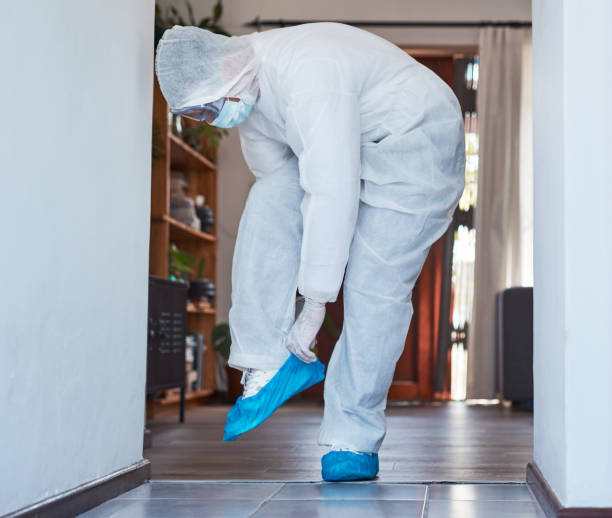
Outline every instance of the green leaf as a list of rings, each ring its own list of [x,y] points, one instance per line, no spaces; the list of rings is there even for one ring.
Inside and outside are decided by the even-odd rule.
[[[332,335],[333,337],[337,338],[339,337],[341,333],[340,332],[336,327],[333,321],[330,316],[326,313],[324,320],[323,325],[328,333]]]
[[[214,22],[217,22],[221,17],[223,13],[223,8],[221,0],[218,0],[213,9],[213,18]]]
[[[198,268],[197,276],[198,278],[202,278],[203,277],[203,273],[205,266],[205,259],[203,256],[200,260]]]
[[[185,3],[187,8],[190,24],[190,25],[195,26],[196,24],[195,19],[193,13],[193,9],[190,3],[186,0],[185,1]]]
[[[196,258],[186,253],[179,250],[176,250],[172,252],[172,254],[173,258],[182,263],[189,264],[187,265],[192,265],[196,262]]]
[[[211,338],[213,349],[219,352],[224,358],[229,359],[231,346],[231,334],[229,326],[227,323],[220,323],[215,326],[211,334]]]
[[[182,264],[183,263],[172,263],[172,266],[171,264],[172,269],[187,273],[191,273],[192,269],[190,266]]]
[[[168,251],[171,259],[169,269],[176,269],[183,272],[188,273],[192,273],[192,265],[196,262],[196,258],[185,252],[180,251],[175,244],[170,244]]]

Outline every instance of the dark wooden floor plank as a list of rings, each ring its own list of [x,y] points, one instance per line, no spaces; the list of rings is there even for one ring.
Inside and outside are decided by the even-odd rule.
[[[461,403],[442,404],[388,409],[388,433],[380,453],[381,468],[380,480],[391,482],[456,481],[524,481],[526,464],[532,459],[532,414],[495,406],[471,406]],[[188,410],[185,424],[178,423],[176,413],[166,413],[147,423],[153,434],[153,448],[145,450],[145,457],[152,461],[152,479],[248,480],[320,481],[320,458],[327,450],[316,443],[323,408],[318,404],[298,402],[283,407],[264,424],[234,442],[221,442],[227,407],[209,406]]]

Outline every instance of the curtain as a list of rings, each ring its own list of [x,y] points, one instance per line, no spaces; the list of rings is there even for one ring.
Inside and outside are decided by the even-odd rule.
[[[533,248],[534,226],[533,216],[534,210],[533,187],[533,144],[532,91],[532,39],[531,30],[525,34],[523,43],[522,60],[521,105],[520,134],[519,194],[520,205],[521,265],[520,273],[522,286],[533,286]]]
[[[525,199],[529,197],[531,178],[530,166],[531,118],[530,95],[529,74],[523,74],[523,65],[531,60],[524,57],[530,55],[530,29],[518,29],[506,27],[486,27],[481,30],[479,36],[479,80],[477,98],[477,108],[479,124],[479,162],[477,203],[475,210],[476,248],[472,320],[468,340],[468,377],[467,398],[488,399],[496,396],[495,295],[507,287],[530,283],[532,278],[530,254],[531,250],[522,234],[532,219],[532,203]]]

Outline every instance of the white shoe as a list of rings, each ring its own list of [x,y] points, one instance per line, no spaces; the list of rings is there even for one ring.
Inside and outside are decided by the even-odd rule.
[[[270,370],[252,369],[248,369],[243,372],[241,383],[244,387],[243,398],[251,397],[255,395],[272,379],[279,369]]]
[[[334,446],[332,445],[330,449],[330,451],[346,451],[351,452],[357,454],[363,454],[366,452],[362,452],[354,450],[347,448]]]

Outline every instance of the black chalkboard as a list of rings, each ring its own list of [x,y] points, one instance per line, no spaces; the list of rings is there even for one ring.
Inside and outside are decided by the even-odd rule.
[[[186,384],[185,355],[186,311],[187,285],[183,283],[171,281],[150,275],[149,282],[147,371],[146,394],[151,395],[165,389],[179,387],[184,391]]]

